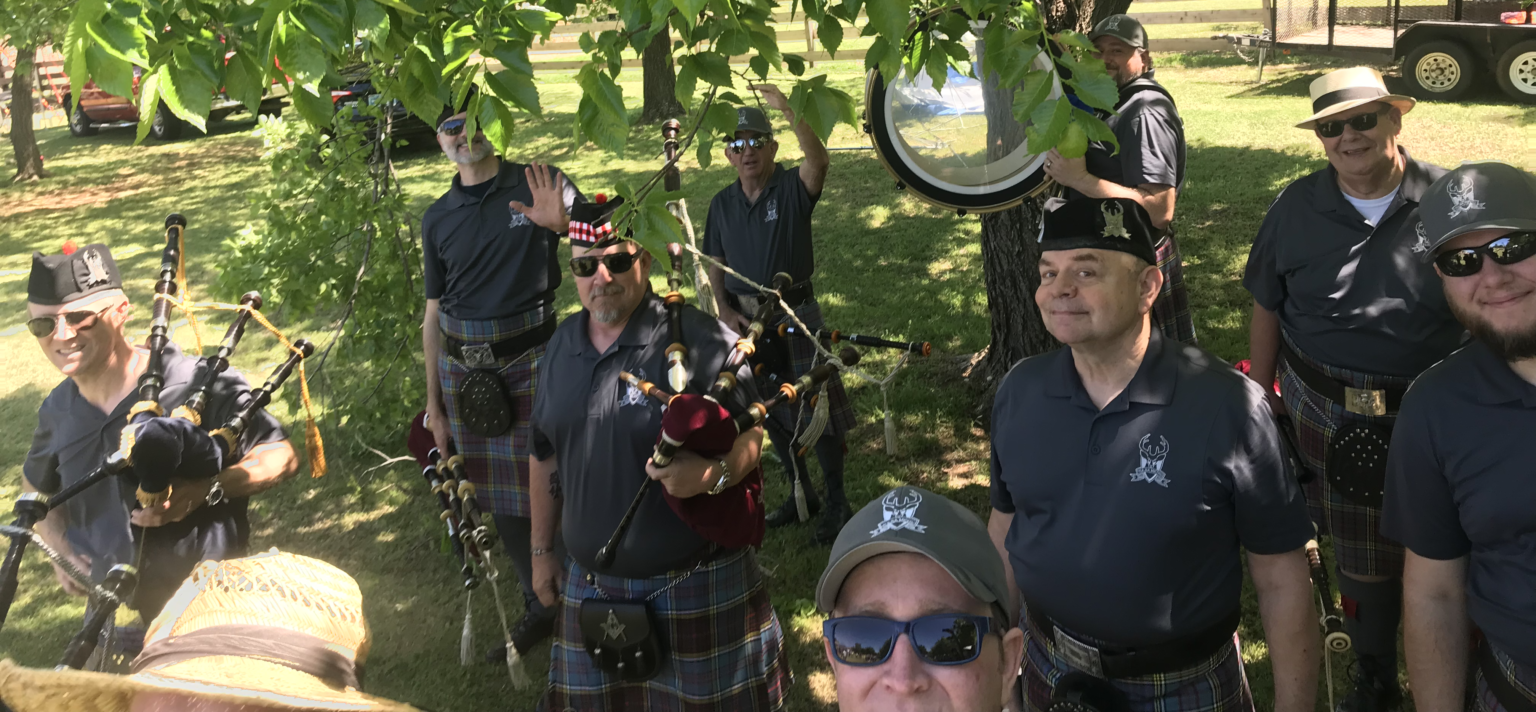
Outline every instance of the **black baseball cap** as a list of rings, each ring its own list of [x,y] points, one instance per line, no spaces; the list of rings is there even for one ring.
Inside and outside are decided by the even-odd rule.
[[[34,252],[28,284],[27,299],[34,304],[51,306],[64,304],[96,293],[122,288],[121,275],[108,248],[102,244],[90,244],[71,253],[50,255]]]
[[[1090,42],[1101,36],[1110,36],[1115,37],[1136,48],[1150,49],[1147,35],[1144,26],[1132,16],[1125,14],[1116,14],[1105,18],[1096,25],[1088,36]]]
[[[737,122],[735,131],[750,131],[770,137],[773,133],[771,124],[763,111],[755,107],[737,107]]]
[[[1536,176],[1506,163],[1495,161],[1465,163],[1436,180],[1425,192],[1419,206],[1419,214],[1429,247],[1420,257],[1425,262],[1432,261],[1438,248],[1460,235],[1483,229],[1536,230]]]
[[[1010,626],[1017,622],[1018,611],[1010,596],[1003,562],[992,542],[985,526],[975,514],[949,499],[917,487],[903,486],[889,491],[864,507],[845,525],[834,543],[829,561],[816,588],[816,604],[821,611],[830,612],[835,605],[841,588],[847,577],[860,564],[880,554],[900,552],[916,553],[928,557],[944,569],[972,596],[1001,610]]]
[[[1040,239],[1041,251],[1091,248],[1125,252],[1138,257],[1151,264],[1157,264],[1155,248],[1156,234],[1149,215],[1139,203],[1131,199],[1116,198],[1112,199],[1082,199],[1070,201],[1045,215],[1044,226]]]

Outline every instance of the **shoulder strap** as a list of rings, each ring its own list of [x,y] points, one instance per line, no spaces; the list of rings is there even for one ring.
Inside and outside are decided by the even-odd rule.
[[[1162,86],[1150,78],[1144,76],[1136,79],[1119,89],[1119,99],[1116,105],[1117,110],[1123,106],[1134,96],[1145,91],[1154,91],[1161,94],[1177,107],[1172,95]]]

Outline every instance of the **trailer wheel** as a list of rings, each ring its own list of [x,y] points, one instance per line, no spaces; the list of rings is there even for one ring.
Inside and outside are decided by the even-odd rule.
[[[1505,52],[1499,60],[1496,77],[1500,87],[1509,97],[1523,103],[1536,104],[1536,40],[1528,40],[1515,45]]]
[[[1413,95],[1418,98],[1445,101],[1454,101],[1464,96],[1475,83],[1476,66],[1471,53],[1460,44],[1452,41],[1441,40],[1427,43],[1412,50],[1403,61],[1402,74]]]

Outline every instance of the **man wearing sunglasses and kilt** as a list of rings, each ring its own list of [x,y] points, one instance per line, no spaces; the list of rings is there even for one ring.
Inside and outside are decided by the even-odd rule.
[[[1280,394],[1268,396],[1276,414],[1287,420],[1302,464],[1309,511],[1320,532],[1331,537],[1346,624],[1357,662],[1354,688],[1338,707],[1341,712],[1370,712],[1399,709],[1397,634],[1401,612],[1402,547],[1380,535],[1381,498],[1389,436],[1402,395],[1415,376],[1459,348],[1464,331],[1450,311],[1438,279],[1423,259],[1430,248],[1419,217],[1419,203],[1444,169],[1413,159],[1395,140],[1414,99],[1389,93],[1375,69],[1361,67],[1336,70],[1311,83],[1312,115],[1297,125],[1316,134],[1331,165],[1287,185],[1271,206],[1252,247],[1243,284],[1255,297],[1250,335],[1251,377],[1269,393],[1278,378]]]
[[[829,153],[811,128],[790,111],[787,98],[773,85],[753,85],[769,106],[785,115],[805,157],[800,166],[790,169],[774,162],[779,147],[766,114],[754,107],[738,107],[738,124],[724,152],[740,179],[715,195],[708,210],[703,247],[706,254],[757,283],[767,285],[776,273],[789,273],[795,282],[781,297],[812,331],[825,326],[811,281],[815,265],[810,217],[820,198],[829,164]],[[811,484],[800,440],[813,421],[816,408],[785,404],[771,413],[766,425],[788,479],[800,478],[810,514],[822,513],[813,538],[820,544],[831,544],[851,512],[843,486],[845,434],[855,422],[840,375],[833,375],[817,403],[828,411],[825,428],[813,445],[825,485],[825,509]],[[777,323],[767,325],[769,336],[759,342],[756,359],[765,365],[764,374],[789,383],[814,367],[818,351],[806,335],[777,336]],[[711,265],[710,278],[720,320],[735,332],[744,332],[763,295]],[[791,497],[766,517],[769,528],[798,522],[797,506]],[[765,391],[778,387],[764,381]]]
[[[817,607],[832,616],[823,623],[824,650],[834,674],[840,712],[885,712],[889,710],[921,710],[925,712],[999,712],[1011,701],[1023,653],[1024,635],[1016,624],[1018,613],[1003,563],[977,515],[953,501],[920,488],[905,486],[891,490],[859,511],[840,532],[816,591]]]
[[[1163,277],[1155,265],[1154,230],[1139,203],[1126,199],[1072,201],[1045,216],[1036,302],[1048,331],[1067,347],[1020,362],[998,387],[992,421],[990,534],[1023,601],[1027,641],[1022,690],[1030,710],[1045,710],[1056,700],[1093,697],[1136,712],[1253,710],[1235,634],[1241,614],[1244,549],[1254,585],[1275,680],[1275,709],[1286,712],[1314,709],[1320,639],[1304,547],[1312,536],[1302,493],[1289,468],[1262,390],[1214,356],[1166,337],[1149,317]]]
[[[1431,245],[1420,258],[1435,265],[1451,309],[1474,338],[1471,343],[1421,374],[1405,397],[1392,437],[1382,533],[1407,547],[1404,577],[1404,634],[1409,678],[1417,709],[1510,712],[1536,709],[1536,476],[1536,279],[1536,186],[1536,176],[1504,163],[1466,163],[1429,186],[1419,210]],[[1474,651],[1472,626],[1481,630]]]
[[[550,657],[549,690],[541,709],[561,711],[686,710],[761,712],[783,709],[791,679],[783,638],[753,546],[725,546],[705,537],[681,512],[684,507],[717,508],[746,492],[748,477],[758,469],[762,428],[753,427],[728,440],[729,450],[714,459],[681,448],[664,468],[650,462],[663,424],[664,404],[621,379],[625,372],[643,380],[663,380],[672,339],[666,305],[649,287],[653,256],[611,233],[612,201],[606,210],[579,203],[571,214],[572,270],[583,309],[562,323],[551,340],[532,416],[534,457],[531,466],[535,588],[544,605],[560,610]],[[682,306],[679,319],[690,366],[689,394],[708,393],[739,337],[695,307]],[[738,412],[757,397],[746,366],[725,400]],[[601,555],[644,485],[650,485],[608,559]],[[570,555],[568,571],[549,552],[562,540]],[[750,525],[761,535],[761,502]]]
[[[520,164],[498,157],[483,133],[467,136],[467,111],[476,92],[471,91],[460,106],[443,109],[436,140],[457,169],[451,188],[425,212],[422,228],[426,304],[423,335],[427,387],[426,422],[441,453],[460,453],[481,504],[489,509],[520,583],[526,612],[513,628],[512,641],[520,654],[552,634],[555,613],[541,605],[531,586],[530,507],[528,498],[529,416],[546,343],[555,328],[554,303],[562,272],[557,257],[557,239],[567,228],[567,209],[581,197],[575,185],[552,166]],[[507,653],[500,645],[489,652],[493,659]]]
[[[117,655],[131,661],[143,642],[143,623],[155,618],[199,561],[244,556],[249,540],[248,498],[295,475],[300,465],[279,421],[261,409],[234,451],[222,463],[207,431],[178,417],[153,418],[137,427],[135,470],[156,466],[141,454],[156,439],[181,460],[168,499],[160,504],[140,508],[133,483],[114,477],[87,488],[38,523],[35,531],[55,550],[99,585],[115,565],[141,566],[134,596],[124,603],[143,619],[137,624],[118,625],[103,669],[116,672]],[[116,264],[106,245],[94,244],[60,255],[34,254],[27,290],[28,327],[50,362],[67,377],[44,400],[23,469],[22,492],[53,495],[85,478],[118,449],[130,412],[139,401],[138,382],[149,366],[149,351],[130,342],[126,328],[132,309]],[[158,402],[166,414],[190,399],[203,381],[206,366],[171,343],[163,354],[164,384]],[[232,368],[217,377],[202,413],[202,423],[224,423],[249,396],[249,384]],[[72,596],[88,595],[56,562],[57,582]],[[160,432],[179,432],[180,443],[149,435],[152,422]]]

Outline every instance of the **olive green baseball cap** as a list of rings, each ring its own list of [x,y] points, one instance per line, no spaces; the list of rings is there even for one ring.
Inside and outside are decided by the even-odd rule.
[[[1096,25],[1088,36],[1090,42],[1102,36],[1111,36],[1119,39],[1136,48],[1150,49],[1149,42],[1144,26],[1132,16],[1125,14],[1116,14],[1105,18]]]

